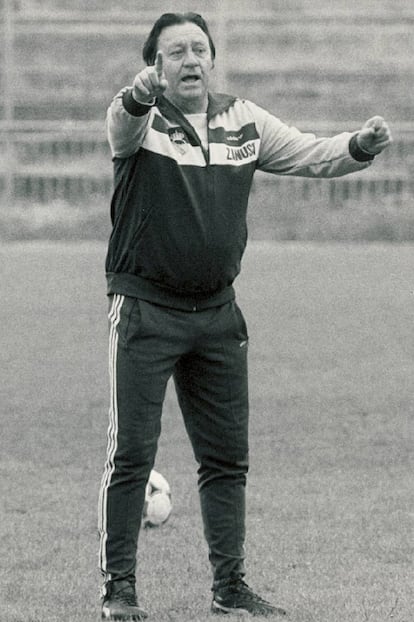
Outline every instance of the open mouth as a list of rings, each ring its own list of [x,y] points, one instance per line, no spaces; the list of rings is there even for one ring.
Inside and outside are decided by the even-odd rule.
[[[182,81],[186,83],[187,84],[193,84],[197,83],[200,79],[201,78],[197,75],[193,74],[189,75],[187,75],[182,78]]]

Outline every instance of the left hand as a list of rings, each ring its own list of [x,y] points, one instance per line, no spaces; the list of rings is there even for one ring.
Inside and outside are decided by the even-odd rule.
[[[376,155],[380,153],[388,146],[392,143],[392,138],[389,126],[381,116],[374,116],[365,123],[360,131],[357,135],[357,144],[362,150],[373,155]]]

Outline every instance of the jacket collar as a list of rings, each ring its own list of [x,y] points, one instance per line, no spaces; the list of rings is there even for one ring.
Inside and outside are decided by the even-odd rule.
[[[162,96],[156,99],[158,100],[156,104],[161,113],[167,118],[179,124],[193,142],[192,144],[199,145],[204,153],[204,148],[201,143],[200,139],[193,127],[186,118],[179,108],[166,98]],[[226,111],[233,105],[237,98],[232,96],[218,93],[208,93],[208,100],[207,117],[208,121],[217,115]]]
[[[207,118],[210,119],[217,115],[226,111],[233,105],[237,98],[230,95],[219,93],[214,93],[208,92],[208,99]],[[180,109],[176,107],[173,103],[166,98],[162,96],[157,99],[157,106],[163,114],[170,118],[177,118],[177,115],[182,118],[184,116]]]
[[[208,93],[208,104],[207,115],[209,119],[221,113],[225,112],[233,105],[237,98],[233,96],[225,94],[219,93]]]

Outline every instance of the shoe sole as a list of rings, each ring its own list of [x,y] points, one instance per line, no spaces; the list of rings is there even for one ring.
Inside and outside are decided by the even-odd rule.
[[[211,611],[213,614],[224,615],[232,614],[240,617],[244,617],[248,618],[257,616],[268,617],[276,615],[282,616],[286,617],[287,613],[285,610],[276,608],[275,610],[266,612],[251,612],[246,609],[238,608],[232,608],[226,607],[220,604],[213,600],[211,607]]]
[[[253,615],[245,609],[237,608],[228,608],[221,605],[215,602],[213,602],[211,606],[211,613],[218,615],[232,615],[230,614],[236,615],[239,617],[249,618]]]
[[[102,615],[101,618],[102,622],[141,622],[147,618],[147,616],[139,616],[135,615],[126,617],[124,616],[113,616],[113,615],[109,617]]]
[[[103,607],[101,616],[101,620],[107,622],[140,622],[144,620],[148,617],[147,613],[143,611],[142,614],[135,614],[127,616],[111,615],[110,610],[105,607]]]

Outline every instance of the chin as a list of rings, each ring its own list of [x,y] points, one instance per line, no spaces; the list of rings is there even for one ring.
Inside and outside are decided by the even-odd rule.
[[[206,95],[207,91],[204,87],[205,86],[198,85],[194,85],[190,87],[186,86],[184,89],[180,89],[180,96],[185,98],[186,97],[194,98],[195,97],[202,97]]]
[[[166,97],[170,99],[176,106],[186,112],[191,113],[206,112],[208,99],[207,90],[203,87],[195,87],[191,89],[179,90],[175,93],[170,95],[166,93]]]
[[[201,89],[195,89],[191,91],[187,91],[184,93],[180,93],[176,99],[176,101],[179,106],[187,107],[185,106],[198,107],[201,109],[205,106],[207,101],[208,101],[207,92]],[[202,110],[199,111],[202,112]]]

